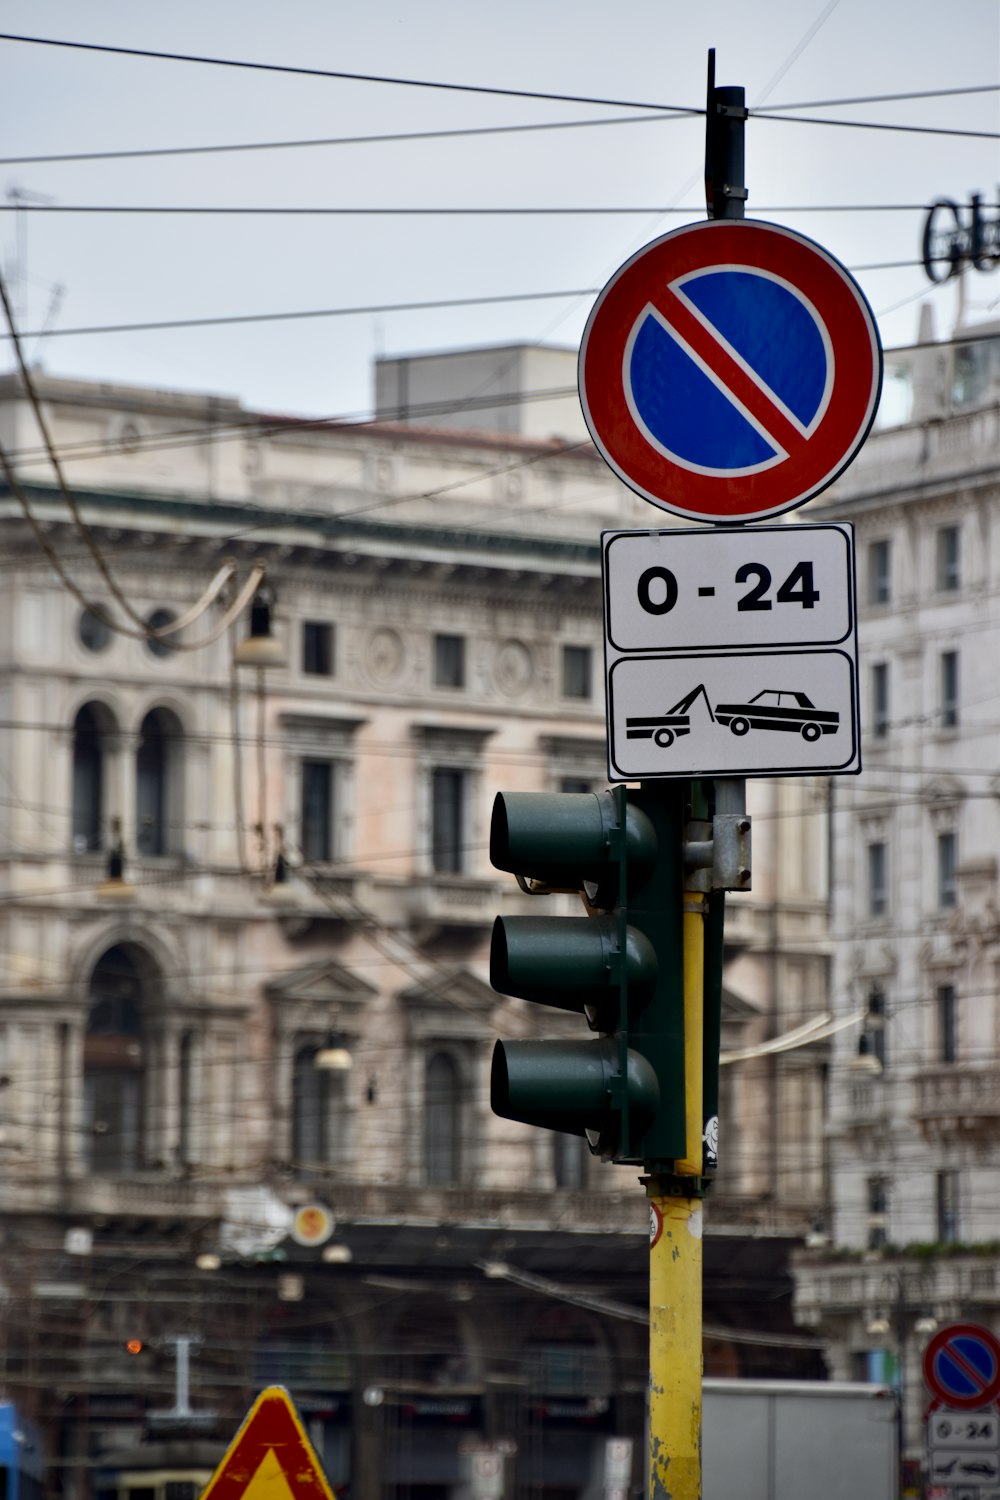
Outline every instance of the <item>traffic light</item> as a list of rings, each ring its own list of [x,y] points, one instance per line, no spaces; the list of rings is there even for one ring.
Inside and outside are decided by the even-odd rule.
[[[651,789],[555,794],[499,793],[493,807],[490,854],[493,867],[515,874],[522,889],[533,895],[579,892],[589,916],[497,917],[491,944],[491,983],[501,993],[582,1015],[596,1039],[498,1042],[493,1050],[491,1108],[502,1117],[586,1137],[593,1153],[605,1159],[667,1170],[687,1153],[684,1080],[682,913],[682,791],[666,783]]]

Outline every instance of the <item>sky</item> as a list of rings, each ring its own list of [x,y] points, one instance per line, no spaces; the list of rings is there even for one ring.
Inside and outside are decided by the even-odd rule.
[[[115,0],[5,0],[2,29],[10,34],[412,80],[407,84],[314,77],[0,41],[0,260],[31,360],[52,374],[233,396],[258,412],[357,417],[371,411],[373,358],[512,342],[577,345],[596,292],[638,247],[679,224],[703,220],[704,119],[662,115],[662,105],[704,108],[707,49],[717,49],[717,83],[744,85],[749,107],[800,105],[794,115],[998,133],[1000,92],[841,106],[826,101],[1000,84],[1000,4],[990,0],[723,0],[683,6],[668,0],[514,0],[489,6],[464,0],[281,0],[172,0],[169,6]],[[856,273],[889,348],[913,342],[921,303],[933,305],[939,337],[952,333],[959,308],[955,284],[932,288],[919,261],[925,206],[938,198],[1000,197],[1000,140],[750,117],[746,135],[747,213],[810,235]],[[76,206],[221,206],[413,208],[642,208],[643,213],[208,216],[14,211],[12,193],[47,210]],[[24,162],[13,157],[379,135],[578,121],[573,128],[107,161]],[[373,309],[352,315],[168,330],[71,335],[66,330],[97,325],[355,308]],[[965,277],[965,321],[1000,319],[1000,270]],[[392,304],[541,294],[574,294],[451,309],[391,311]],[[611,101],[567,102],[413,86],[426,81]],[[8,344],[1,345],[0,370],[13,367]],[[903,261],[902,269],[858,270]]]

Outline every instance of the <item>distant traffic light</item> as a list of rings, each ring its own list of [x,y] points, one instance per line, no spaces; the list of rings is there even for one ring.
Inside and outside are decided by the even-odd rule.
[[[142,1353],[144,1348],[143,1340],[136,1338],[132,1338],[127,1341],[126,1346],[127,1353],[134,1356]]]
[[[590,917],[497,917],[491,945],[491,983],[499,992],[582,1015],[598,1039],[497,1042],[493,1056],[490,1099],[494,1112],[505,1118],[585,1136],[593,1152],[604,1159],[666,1166],[685,1155],[683,991],[681,940],[682,851],[680,794],[670,789],[637,794],[622,789],[597,793],[497,794],[491,826],[491,862],[514,875],[527,893],[580,892]]]

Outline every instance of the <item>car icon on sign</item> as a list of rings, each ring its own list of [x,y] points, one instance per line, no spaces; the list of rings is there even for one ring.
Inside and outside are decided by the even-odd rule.
[[[799,732],[807,742],[815,742],[824,734],[836,733],[840,722],[840,712],[817,709],[804,692],[766,689],[759,692],[745,704],[717,704],[715,711],[716,722],[728,726],[734,735],[743,736],[752,728],[766,730]]]

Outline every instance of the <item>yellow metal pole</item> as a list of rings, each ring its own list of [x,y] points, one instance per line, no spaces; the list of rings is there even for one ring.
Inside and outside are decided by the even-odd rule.
[[[653,1178],[646,1183],[650,1206],[650,1299],[649,1480],[647,1490],[648,1500],[701,1500],[702,1350],[702,1204],[699,1198],[673,1196],[659,1191],[660,1180]]]
[[[648,1500],[701,1500],[703,1223],[702,1200],[691,1191],[703,1176],[703,1018],[705,895],[686,889],[683,916],[686,1156],[674,1164],[674,1176],[647,1178],[647,1193],[650,1203],[650,1379]],[[686,1193],[684,1179],[694,1179]]]

